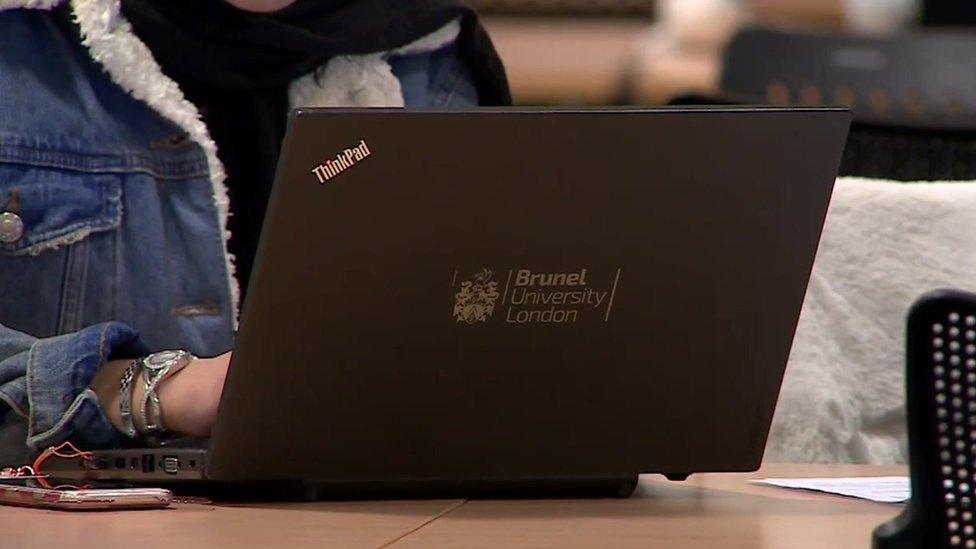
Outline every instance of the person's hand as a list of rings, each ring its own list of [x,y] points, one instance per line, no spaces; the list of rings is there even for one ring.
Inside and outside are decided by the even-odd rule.
[[[213,358],[199,358],[192,361],[184,368],[163,382],[157,390],[163,415],[163,426],[169,432],[183,436],[204,437],[209,435],[215,421],[223,386],[231,356],[229,352]],[[104,412],[116,428],[123,430],[119,404],[121,375],[131,360],[118,360],[109,362],[100,369],[92,383],[91,387],[97,395]],[[145,429],[138,408],[143,394],[143,379],[141,372],[133,384],[132,402],[133,420],[139,433]]]
[[[205,359],[195,359],[182,370],[164,382],[157,391],[163,412],[164,427],[170,431],[188,436],[201,437],[209,436],[216,419],[218,406],[231,356],[229,352],[213,358]]]

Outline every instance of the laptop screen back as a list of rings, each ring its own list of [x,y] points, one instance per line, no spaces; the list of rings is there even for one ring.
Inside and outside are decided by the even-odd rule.
[[[529,478],[751,470],[760,462],[850,118],[846,110],[723,108],[640,111],[483,111],[313,110],[298,112],[291,121],[211,449],[208,476],[223,480],[280,479],[356,480]]]

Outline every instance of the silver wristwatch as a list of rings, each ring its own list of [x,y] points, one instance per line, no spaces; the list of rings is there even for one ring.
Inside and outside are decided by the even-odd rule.
[[[139,361],[143,371],[144,393],[139,408],[147,436],[158,437],[164,433],[162,411],[156,389],[164,381],[178,372],[196,358],[187,351],[179,350],[167,350],[151,354]],[[147,410],[147,403],[151,408],[151,415]]]

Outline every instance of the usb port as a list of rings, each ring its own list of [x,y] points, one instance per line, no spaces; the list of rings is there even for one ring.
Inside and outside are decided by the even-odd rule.
[[[153,454],[143,454],[141,462],[142,468],[143,473],[150,473],[154,472],[155,468],[155,463]]]
[[[165,456],[162,460],[161,464],[164,471],[168,474],[177,474],[179,467],[179,462],[177,457],[173,456]]]

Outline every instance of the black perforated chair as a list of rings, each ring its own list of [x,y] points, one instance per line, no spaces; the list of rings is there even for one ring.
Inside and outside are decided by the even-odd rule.
[[[976,295],[957,291],[941,290],[924,295],[916,302],[908,315],[906,368],[907,408],[912,497],[903,514],[875,529],[873,540],[874,549],[976,549],[976,431]]]

